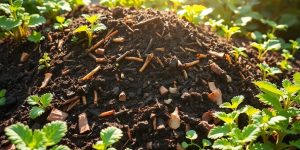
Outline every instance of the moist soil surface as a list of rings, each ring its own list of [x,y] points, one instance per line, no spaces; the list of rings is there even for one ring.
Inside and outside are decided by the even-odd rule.
[[[4,128],[12,124],[19,122],[27,124],[33,129],[40,128],[48,122],[47,117],[54,107],[69,114],[66,120],[68,127],[68,132],[61,142],[73,149],[92,149],[92,144],[99,140],[99,134],[102,129],[112,125],[121,129],[124,134],[120,142],[114,145],[118,149],[124,149],[128,147],[134,149],[175,149],[177,144],[185,140],[185,132],[190,129],[196,130],[199,136],[199,141],[207,136],[208,126],[201,118],[203,113],[212,110],[219,110],[218,105],[210,100],[207,95],[211,92],[208,86],[208,82],[213,82],[221,90],[223,102],[228,101],[234,96],[245,95],[245,100],[242,105],[251,105],[259,108],[264,107],[254,96],[259,92],[251,82],[261,78],[261,74],[256,65],[258,63],[256,50],[251,49],[248,41],[242,38],[233,39],[229,42],[213,33],[205,26],[195,26],[169,12],[161,12],[154,10],[137,10],[133,8],[126,9],[118,8],[111,10],[107,8],[98,6],[81,7],[80,9],[64,15],[68,18],[73,19],[73,23],[62,31],[53,30],[52,26],[46,24],[41,28],[45,37],[44,41],[37,45],[26,41],[16,42],[9,40],[3,41],[0,45],[0,89],[7,89],[7,105],[0,108],[0,145],[1,149],[11,145],[4,134]],[[88,42],[84,33],[75,35],[80,39],[76,42],[72,42],[73,32],[77,27],[87,23],[80,14],[101,14],[100,21],[107,26],[106,30],[94,34],[92,45],[114,32],[118,32],[98,47],[105,49],[104,55],[99,55],[91,51],[93,55],[99,58],[105,58],[105,62],[97,63],[86,51]],[[29,118],[30,107],[26,101],[27,96],[35,94],[41,95],[48,92],[55,94],[51,107],[41,116],[34,120]],[[218,56],[223,53],[228,54],[231,49],[232,45],[247,47],[248,59],[239,59],[238,63],[231,59],[231,63],[226,57]],[[290,77],[296,71],[300,71],[299,54],[291,63],[295,69],[290,73],[285,72],[277,76],[270,77],[269,80],[276,83],[280,83],[282,79]],[[79,135],[78,122],[78,115],[86,111],[91,130]],[[173,130],[168,126],[169,114],[173,112],[177,106],[181,122],[180,128]],[[48,53],[51,58],[51,67],[38,71],[39,60],[44,53]],[[279,53],[268,53],[265,61],[274,67],[282,58]],[[97,66],[101,68],[90,80],[80,80]],[[43,81],[45,72],[53,74],[46,88],[40,88]],[[149,54],[153,53],[154,57],[143,72],[139,72]],[[166,127],[160,129],[154,129],[152,115],[156,114],[156,119]],[[126,56],[143,58],[144,62],[119,59],[125,52]],[[167,94],[161,95],[159,91],[160,86],[175,88],[175,92],[171,91]],[[217,74],[209,67],[213,63],[217,64],[223,70],[222,74]],[[19,62],[22,51],[30,54],[29,60],[24,63]],[[103,117],[98,117],[101,112],[116,110],[114,115]],[[80,98],[86,95],[87,103],[72,101],[76,96]],[[178,64],[179,60],[183,64],[191,62],[199,60],[194,66],[188,67]],[[126,101],[119,101],[119,94],[123,91],[126,95]],[[98,104],[94,103],[94,92],[98,94]],[[113,38],[124,38],[124,42],[116,42]],[[172,99],[171,103],[167,104],[163,100]],[[184,98],[182,93],[188,93]],[[69,107],[75,103],[75,107]],[[211,126],[214,122],[208,122]]]

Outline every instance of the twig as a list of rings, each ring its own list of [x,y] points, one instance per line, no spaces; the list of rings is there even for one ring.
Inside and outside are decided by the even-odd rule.
[[[100,66],[98,66],[90,72],[81,79],[82,80],[87,80],[92,78],[92,76],[100,70]]]
[[[74,103],[70,104],[66,111],[69,111],[80,102],[80,99],[77,99]]]
[[[94,100],[93,101],[96,106],[98,105],[98,94],[96,90],[93,91],[94,95]]]
[[[121,60],[130,53],[133,51],[131,49],[130,51],[127,51],[115,60],[118,62]]]
[[[62,104],[63,105],[70,103],[80,98],[79,96],[75,96],[69,99],[64,101]]]
[[[147,24],[151,22],[154,22],[160,20],[160,18],[158,17],[153,17],[155,18],[148,19],[140,22],[132,26],[135,27],[133,28]]]
[[[111,116],[115,114],[115,110],[114,109],[112,110],[108,110],[110,111],[103,112],[99,114],[99,117],[106,117]]]
[[[192,67],[193,66],[201,62],[199,61],[201,60],[197,60],[187,63],[182,64],[181,67],[186,68]]]
[[[134,57],[125,57],[124,59],[131,61],[143,62],[144,60],[142,58]]]
[[[155,57],[155,58],[158,63],[158,65],[159,63],[161,67],[164,68],[164,64],[163,63],[159,57]]]
[[[85,50],[88,52],[90,52],[98,47],[113,36],[117,34],[118,32],[118,30],[115,31],[109,34],[104,38],[102,39],[98,42],[88,49]]]
[[[148,66],[152,59],[153,59],[154,55],[155,54],[152,53],[148,54],[144,64],[143,65],[140,69],[139,71],[140,73],[144,71],[147,66]]]
[[[150,39],[148,44],[147,47],[143,53],[144,54],[146,54],[149,50],[151,47],[153,42],[153,38],[151,36],[151,39]]]
[[[86,96],[82,96],[82,101],[84,105],[87,105],[87,100]]]
[[[188,51],[196,53],[199,51],[189,48],[185,48],[186,51]]]

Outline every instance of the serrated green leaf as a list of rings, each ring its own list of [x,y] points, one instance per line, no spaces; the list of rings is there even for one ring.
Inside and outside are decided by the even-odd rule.
[[[23,0],[14,0],[13,5],[16,7],[22,7],[23,3]]]
[[[30,147],[34,149],[46,149],[46,146],[44,142],[45,142],[45,137],[43,132],[39,130],[34,130],[33,133],[33,135],[30,143]]]
[[[29,145],[31,141],[32,133],[31,129],[27,126],[23,124],[19,123],[18,123],[16,124],[15,124],[5,128],[5,133],[9,140],[15,145],[17,149],[27,150],[31,150],[31,148],[27,146]]]
[[[100,17],[100,15],[95,14],[97,15],[92,15],[82,14],[82,15],[89,23],[93,24],[97,22],[97,21]]]
[[[182,142],[181,144],[182,148],[184,148],[185,149],[189,147],[188,143],[186,142]]]
[[[292,85],[285,88],[285,89],[288,93],[289,94],[293,94],[300,91],[300,84],[298,85]]]
[[[40,25],[41,25],[46,22],[46,19],[44,17],[37,14],[32,14],[31,16],[30,14],[29,24],[28,22],[28,27],[36,27]]]
[[[250,150],[273,150],[274,149],[271,143],[255,143],[251,145],[249,149]]]
[[[36,44],[40,42],[40,41],[44,39],[44,35],[43,37],[42,34],[39,32],[33,31],[31,35],[30,36],[29,35],[27,39],[32,42],[36,43]]]
[[[283,116],[274,116],[276,117],[272,117],[268,122],[269,125],[275,125],[280,122],[283,121],[287,120],[287,118]]]
[[[209,146],[211,146],[211,142],[209,140],[205,139],[203,139],[202,142],[203,148]]]
[[[235,141],[242,144],[256,140],[257,136],[258,138],[258,133],[260,132],[259,127],[252,124],[253,125],[249,125],[245,127],[244,127],[242,131],[238,128],[233,128],[231,133],[228,134],[235,139]]]
[[[279,50],[281,48],[281,44],[279,40],[268,40],[266,43],[266,50]]]
[[[42,95],[40,101],[44,108],[48,107],[49,106],[50,106],[51,101],[52,103],[53,95],[50,93],[46,93]]]
[[[300,149],[300,139],[297,140],[288,142],[290,143],[289,144],[299,149]]]
[[[253,82],[256,86],[260,88],[260,90],[270,95],[273,95],[274,94],[278,96],[282,96],[284,94],[281,90],[277,89],[276,85],[273,84],[269,82],[265,81],[255,81],[257,82]]]
[[[98,141],[98,143],[97,141],[95,145],[94,143],[92,147],[97,150],[105,150],[105,146],[103,142],[104,141]]]
[[[44,126],[42,130],[45,134],[46,138],[46,144],[47,146],[51,146],[57,144],[65,135],[67,131],[67,126],[66,122],[58,121],[54,121],[50,123],[49,123]]]
[[[97,32],[102,31],[107,29],[107,28],[104,24],[100,23],[95,25],[94,25],[92,30],[95,32]]]
[[[237,109],[238,106],[243,102],[244,98],[244,96],[240,95],[241,96],[236,96],[231,99],[231,104],[227,102],[220,105],[220,108],[229,108],[234,110]]]
[[[242,149],[242,146],[240,145],[235,145],[234,142],[230,141],[227,139],[217,139],[212,146],[212,148],[216,149],[229,150],[238,150]]]
[[[285,78],[282,82],[282,86],[285,88],[291,86],[292,84],[292,82],[286,79]]]
[[[10,5],[9,4],[1,3],[0,4],[0,10],[1,10],[6,14],[10,14],[11,12],[9,8]]]
[[[257,97],[257,99],[258,97],[260,101],[268,105],[272,106],[277,110],[282,110],[282,108],[281,104],[279,100],[279,98],[272,97],[271,95],[264,93],[260,93],[262,94],[258,94]]]
[[[22,20],[20,19],[15,19],[17,20],[10,18],[8,18],[4,16],[0,16],[0,28],[2,28],[4,30],[9,31],[16,27],[20,26],[22,24]]]
[[[251,118],[252,116],[260,112],[260,110],[253,107],[254,106],[246,105],[242,110],[242,112],[247,114],[247,116]]]
[[[300,84],[300,72],[296,72],[293,76],[293,80],[295,84]]]
[[[234,123],[234,121],[238,118],[239,114],[239,113],[238,111],[234,111],[232,112],[227,114],[224,112],[218,112],[214,113],[215,116],[226,123],[230,124]]]
[[[50,149],[51,150],[71,150],[68,146],[62,145],[57,145],[59,146],[55,146]]]
[[[46,111],[44,109],[36,106],[32,107],[32,109],[30,111],[29,115],[31,119],[34,119],[38,117],[44,113]]]
[[[227,134],[231,132],[231,128],[229,124],[225,124],[222,126],[217,126],[211,129],[208,135],[209,138],[214,139],[220,138],[226,136],[227,136]]]
[[[65,17],[60,16],[56,16],[56,21],[60,23],[61,24],[63,24],[65,21]]]
[[[106,128],[102,130],[101,129],[100,136],[102,140],[105,145],[105,147],[111,146],[113,144],[119,141],[123,135],[122,131],[118,128],[114,127],[110,127]]]
[[[89,29],[87,25],[81,25],[83,26],[79,26],[76,30],[75,28],[75,32],[74,30],[73,33],[86,32],[89,30]]]
[[[29,96],[27,99],[27,102],[31,105],[35,105],[39,104],[40,100],[40,97],[37,95],[31,95],[33,96]]]
[[[198,135],[197,135],[196,131],[192,130],[190,130],[186,132],[186,138],[192,140],[193,140],[197,139]]]

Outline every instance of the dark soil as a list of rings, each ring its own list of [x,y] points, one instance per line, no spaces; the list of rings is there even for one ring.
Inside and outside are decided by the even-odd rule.
[[[47,123],[47,117],[51,111],[51,107],[40,117],[34,120],[29,118],[30,107],[25,100],[29,95],[49,92],[53,93],[55,98],[51,106],[65,111],[69,104],[62,104],[67,100],[75,96],[86,96],[89,104],[84,106],[81,102],[68,112],[69,116],[67,119],[68,131],[60,144],[66,144],[72,149],[92,149],[92,144],[99,140],[99,133],[101,129],[112,125],[121,128],[124,134],[121,141],[114,146],[118,149],[123,149],[127,147],[134,149],[147,149],[151,142],[154,149],[174,149],[177,143],[181,143],[185,138],[185,133],[188,128],[196,130],[200,137],[199,140],[206,137],[207,131],[205,127],[199,124],[203,113],[209,110],[219,110],[218,105],[210,101],[207,96],[210,91],[206,82],[215,82],[216,86],[221,89],[223,96],[223,101],[229,101],[233,96],[242,95],[246,97],[243,105],[247,104],[261,108],[262,106],[254,96],[259,92],[251,82],[255,80],[259,80],[261,75],[256,66],[258,62],[255,58],[257,52],[249,47],[249,41],[239,38],[229,42],[209,31],[208,27],[200,26],[196,27],[169,12],[161,12],[153,10],[142,10],[117,8],[113,10],[97,6],[90,6],[81,8],[65,16],[73,20],[73,24],[63,31],[54,31],[51,26],[45,25],[43,34],[47,38],[38,46],[28,42],[18,42],[4,41],[0,46],[0,89],[7,89],[7,98],[8,104],[0,109],[0,147],[4,148],[10,144],[4,134],[4,128],[16,122],[22,122],[33,128],[39,128]],[[105,57],[107,62],[97,63],[85,52],[87,40],[85,34],[79,34],[79,43],[71,42],[72,31],[80,25],[85,24],[85,21],[80,14],[94,14],[99,12],[102,16],[100,20],[107,26],[107,30],[96,34],[92,44],[97,43],[111,31],[118,30],[118,34],[112,38],[121,37],[126,38],[124,43],[114,43],[111,39],[99,47],[105,48]],[[231,64],[225,59],[208,54],[209,50],[228,54],[231,49],[232,45],[248,47],[249,59],[241,59],[239,63],[234,62]],[[128,56],[138,57],[139,52],[145,61],[147,54],[152,53],[162,61],[164,68],[157,61],[152,60],[150,65],[142,73],[138,71],[144,63],[138,62],[132,62],[127,60],[115,61],[119,56],[129,50],[133,50]],[[201,58],[200,63],[193,67],[186,69],[189,78],[185,80],[181,69],[177,67],[177,60],[186,63],[196,60],[196,53],[207,54],[207,58]],[[174,111],[175,107],[179,108],[181,120],[181,127],[175,130],[170,129],[167,124],[169,114]],[[86,111],[91,131],[84,134],[79,134],[78,123],[78,115]],[[50,68],[42,71],[38,71],[38,61],[46,51],[52,59]],[[209,67],[210,62],[215,62],[232,78],[232,82],[227,82],[225,75],[217,75]],[[165,124],[166,128],[161,130],[154,130],[152,126],[151,113],[156,114]],[[179,93],[161,96],[158,90],[160,86],[173,87],[175,83]],[[91,80],[84,81],[79,80],[98,65],[102,66],[100,70]],[[266,56],[266,62],[273,66],[281,59],[280,54],[273,53]],[[39,88],[44,80],[44,72],[51,72],[53,75],[47,87],[43,89]],[[116,115],[102,118],[98,117],[99,113],[111,110],[121,112]],[[285,73],[269,79],[273,82],[280,82],[282,78],[291,77],[291,73]],[[19,60],[22,52],[27,52],[31,55],[29,61],[22,64]],[[121,90],[127,94],[127,100],[122,102],[117,99]],[[93,103],[93,93],[94,89],[99,95],[98,107]],[[183,92],[193,93],[189,100],[184,100],[180,97]],[[293,61],[294,71],[299,71],[300,63],[297,59]],[[179,47],[195,49],[197,52],[184,51]],[[140,25],[135,25],[141,22],[153,18],[157,18]],[[165,104],[164,100],[172,98],[171,104]],[[165,48],[164,52],[153,50],[161,47]],[[67,69],[71,70],[66,74],[62,74],[62,71]],[[151,39],[153,44],[148,46]],[[93,54],[98,57],[103,57],[96,54]],[[128,132],[132,136],[130,140]]]

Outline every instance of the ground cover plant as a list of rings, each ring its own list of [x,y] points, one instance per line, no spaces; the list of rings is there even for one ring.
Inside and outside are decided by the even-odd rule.
[[[192,1],[182,0],[103,0],[98,1],[80,0],[39,0],[35,1],[5,0],[0,2],[0,149],[141,149],[299,149],[299,106],[300,82],[299,23],[299,2],[293,0],[286,2],[274,0],[267,1],[257,0],[229,1],[209,0]]]

